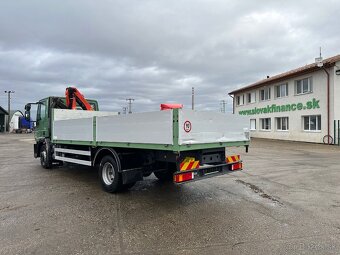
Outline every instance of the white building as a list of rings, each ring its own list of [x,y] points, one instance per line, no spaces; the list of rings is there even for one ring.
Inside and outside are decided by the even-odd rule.
[[[248,86],[240,88],[229,93],[234,99],[234,113],[242,115],[249,116],[250,120],[251,137],[253,137],[323,143],[333,142],[338,143],[339,134],[340,106],[340,54],[339,55],[326,59],[321,62],[308,65],[262,80]]]
[[[9,132],[13,132],[19,129],[20,127],[20,117],[24,116],[23,115],[21,111],[14,111],[12,115],[11,113],[11,118],[9,124]]]

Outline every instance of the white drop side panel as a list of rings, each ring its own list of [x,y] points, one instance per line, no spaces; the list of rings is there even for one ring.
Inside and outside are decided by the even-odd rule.
[[[92,111],[77,110],[61,109],[53,109],[53,121],[52,128],[53,140],[62,140],[85,141],[93,141],[93,118],[97,116],[114,116],[119,114],[116,112]]]
[[[118,115],[118,113],[116,112],[95,111],[76,110],[62,109],[61,109],[54,109],[53,112],[53,118],[55,121],[69,119],[75,119],[88,118],[96,116],[107,116]]]
[[[211,143],[224,142],[247,141],[248,139],[244,132],[249,130],[249,118],[232,114],[226,114],[215,112],[184,110],[179,110],[179,145],[192,144]],[[183,126],[186,122],[186,128]]]
[[[66,119],[53,121],[52,129],[53,139],[54,140],[62,140],[85,141],[93,141],[93,118],[91,117],[92,118],[72,119]]]
[[[97,141],[102,142],[123,142],[134,143],[157,144],[173,144],[172,115],[172,110],[166,111],[138,113],[114,116],[109,116],[97,117],[97,123],[96,127]]]

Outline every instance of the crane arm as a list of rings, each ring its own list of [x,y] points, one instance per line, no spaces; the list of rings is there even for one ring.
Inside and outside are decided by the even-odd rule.
[[[77,106],[77,104],[84,110],[94,111],[93,110],[93,109],[86,99],[85,98],[80,92],[77,88],[73,87],[68,87],[65,92],[66,102],[67,108],[75,110]]]

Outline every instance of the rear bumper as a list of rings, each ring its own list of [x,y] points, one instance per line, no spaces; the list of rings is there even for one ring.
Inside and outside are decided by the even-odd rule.
[[[240,160],[241,161],[230,163],[225,163],[217,165],[204,165],[196,169],[185,171],[178,171],[174,173],[174,183],[177,184],[182,184],[196,181],[209,178],[227,174],[240,170],[242,170],[242,161]],[[190,176],[191,173],[192,179],[188,179],[186,176],[183,181],[180,177],[182,175]],[[235,170],[235,166],[237,166],[236,168]]]

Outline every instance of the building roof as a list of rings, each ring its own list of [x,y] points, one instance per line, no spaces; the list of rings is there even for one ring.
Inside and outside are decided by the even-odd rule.
[[[0,106],[0,114],[8,115],[8,113],[5,109]]]
[[[24,116],[22,112],[19,110],[11,110],[9,115],[10,117],[10,119],[15,115],[13,114],[20,113],[21,116]]]
[[[286,80],[287,79],[310,73],[321,69],[319,68],[316,63],[312,63],[289,71],[264,79],[244,87],[240,88],[228,93],[230,95],[261,87],[270,84]],[[340,55],[337,55],[323,60],[323,66],[326,68],[334,66],[336,62],[340,61]]]

